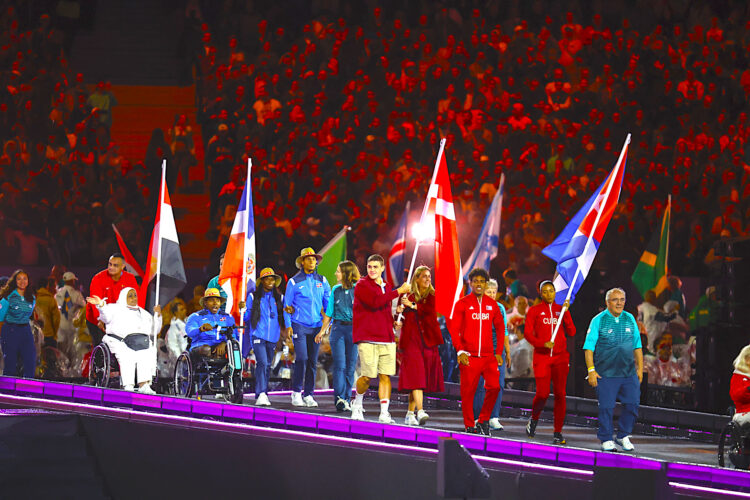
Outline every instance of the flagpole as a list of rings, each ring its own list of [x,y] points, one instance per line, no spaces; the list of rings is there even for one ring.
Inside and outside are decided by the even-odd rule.
[[[667,208],[669,211],[669,219],[667,229],[667,239],[665,249],[665,280],[669,273],[668,270],[669,240],[670,233],[669,228],[669,224],[671,224],[671,193],[668,196],[668,203]]]
[[[604,198],[601,202],[589,235],[581,255],[586,255],[591,244],[602,213],[602,207],[605,206],[610,194],[615,178],[620,174],[613,171],[606,188]],[[557,323],[556,324],[550,341],[554,343],[562,322],[563,316],[568,308],[565,304],[569,302],[577,279],[581,272],[581,266],[578,265],[571,284],[569,284],[567,295]],[[630,132],[627,136],[616,165],[620,168],[625,151],[631,140]],[[553,349],[550,349],[550,357],[553,353]]]
[[[249,219],[252,214],[249,212],[253,209],[248,202],[251,192],[251,175],[252,159],[248,156],[248,161],[246,183],[246,209],[248,212],[245,218],[245,224],[244,233],[246,237],[249,233]],[[247,293],[247,249],[245,248],[246,240],[243,244],[243,260],[242,271],[241,292],[241,296],[237,302],[241,301],[245,302]],[[245,309],[239,309],[239,321],[240,331],[238,335],[238,339],[240,347],[240,351],[242,354],[242,348],[244,332],[244,313]]]
[[[162,159],[162,173],[158,208],[157,213],[159,216],[159,232],[157,244],[157,259],[156,274],[155,297],[154,308],[159,305],[161,268],[162,256],[161,219],[162,215],[161,211],[164,200],[166,173],[166,159]],[[161,330],[161,325],[156,329],[156,323],[154,320],[154,347],[157,370],[158,368],[158,345],[157,332]],[[143,279],[147,279],[145,275]]]

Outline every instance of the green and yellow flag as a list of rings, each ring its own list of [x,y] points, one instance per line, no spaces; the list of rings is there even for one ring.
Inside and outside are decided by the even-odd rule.
[[[671,196],[670,194],[664,213],[661,225],[652,235],[646,249],[643,253],[637,266],[631,278],[636,287],[643,297],[648,290],[653,289],[657,296],[667,287],[666,279],[668,272],[668,261],[669,229],[671,213]]]
[[[351,228],[347,225],[333,237],[323,248],[320,252],[323,258],[317,269],[319,274],[326,277],[332,288],[337,282],[335,276],[335,272],[337,267],[340,262],[347,259],[347,232]]]

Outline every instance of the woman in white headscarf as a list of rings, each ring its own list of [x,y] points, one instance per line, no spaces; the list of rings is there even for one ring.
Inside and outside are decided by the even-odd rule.
[[[154,328],[161,325],[161,309],[158,305],[154,308],[155,318],[142,308],[138,306],[138,298],[136,289],[129,287],[122,290],[115,304],[107,304],[105,300],[96,296],[88,297],[87,301],[97,307],[100,313],[100,319],[106,326],[106,333],[102,341],[107,345],[118,360],[122,385],[125,390],[134,390],[134,382],[137,382],[139,392],[149,394],[155,394],[150,385],[152,377],[155,373],[156,363],[156,356],[154,344]]]

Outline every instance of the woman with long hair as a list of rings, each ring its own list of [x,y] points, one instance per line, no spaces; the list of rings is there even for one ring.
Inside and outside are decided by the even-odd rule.
[[[33,289],[29,284],[29,276],[24,270],[20,269],[15,271],[0,292],[0,322],[2,326],[0,341],[4,357],[4,375],[16,376],[18,372],[18,358],[21,357],[23,364],[23,377],[33,379],[36,367],[36,349],[29,322],[36,303],[35,296]]]
[[[278,288],[283,279],[270,268],[263,268],[260,273],[256,290],[247,296],[247,306],[244,318],[248,328],[247,333],[243,338],[243,360],[253,350],[256,359],[255,380],[256,406],[270,406],[270,401],[267,395],[269,379],[276,346],[280,337],[281,330],[284,326],[283,311],[283,297]],[[240,309],[244,307],[245,303],[239,303]]]
[[[323,323],[319,332],[316,336],[315,341],[320,343],[327,331],[330,323],[332,324],[329,341],[333,360],[333,377],[334,399],[337,412],[350,411],[351,390],[354,384],[354,373],[358,357],[358,348],[353,342],[352,318],[353,314],[354,286],[360,278],[359,270],[353,262],[347,260],[339,263],[335,275],[338,283],[333,287]]]
[[[402,332],[400,337],[401,363],[401,371],[399,379],[399,391],[410,391],[408,409],[405,419],[406,425],[424,425],[430,416],[423,410],[423,392],[442,392],[444,388],[442,365],[438,349],[443,340],[437,320],[437,313],[435,307],[435,292],[432,285],[430,268],[426,266],[420,266],[415,270],[411,283],[411,293],[402,297],[401,303],[404,307]]]

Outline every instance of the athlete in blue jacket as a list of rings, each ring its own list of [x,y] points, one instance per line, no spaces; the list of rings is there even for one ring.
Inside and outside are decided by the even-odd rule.
[[[331,290],[326,278],[317,273],[316,268],[322,259],[321,255],[316,254],[312,248],[304,248],[296,260],[296,266],[300,270],[287,284],[284,300],[285,310],[284,314],[285,332],[287,336],[292,335],[295,351],[295,360],[292,381],[292,405],[314,407],[319,406],[312,396],[314,391],[316,368],[319,345],[315,341],[315,337],[322,325]],[[289,306],[294,308],[293,314],[286,311]],[[302,393],[304,383],[304,398]]]
[[[255,384],[256,406],[271,406],[267,395],[268,385],[275,348],[280,336],[281,327],[283,323],[283,297],[277,289],[283,279],[270,268],[263,268],[260,273],[258,289],[247,295],[247,308],[244,315],[244,321],[249,330],[243,344],[243,359],[249,352],[251,348],[254,352],[256,361],[255,378]],[[241,303],[240,310],[246,305]]]
[[[203,309],[190,315],[186,321],[185,332],[191,340],[191,351],[203,356],[226,356],[226,338],[222,331],[225,327],[231,327],[235,325],[233,317],[226,313],[220,312],[220,306],[227,299],[222,299],[219,290],[214,288],[210,288],[205,291],[204,296],[199,300]]]

